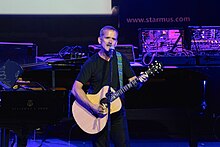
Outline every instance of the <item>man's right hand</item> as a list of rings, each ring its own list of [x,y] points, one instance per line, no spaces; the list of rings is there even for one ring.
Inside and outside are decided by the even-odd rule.
[[[103,117],[107,114],[108,110],[106,106],[107,105],[101,104],[103,105],[99,104],[90,104],[90,107],[92,111],[93,115],[95,115],[97,117]]]

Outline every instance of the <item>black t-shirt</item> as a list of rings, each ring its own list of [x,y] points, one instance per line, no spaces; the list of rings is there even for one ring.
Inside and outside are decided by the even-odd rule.
[[[115,53],[114,54],[114,55],[111,62],[109,62],[103,59],[96,53],[87,60],[83,65],[76,79],[78,81],[79,81],[85,85],[89,83],[89,88],[88,93],[93,94],[94,94],[98,93],[101,88],[107,85],[109,85],[110,69],[110,64],[112,61],[112,81],[110,86],[115,90],[119,89],[119,79],[118,70],[117,57]],[[127,79],[132,77],[136,75],[135,74],[131,67],[129,62],[127,58],[122,54],[122,59],[123,75],[124,79]]]

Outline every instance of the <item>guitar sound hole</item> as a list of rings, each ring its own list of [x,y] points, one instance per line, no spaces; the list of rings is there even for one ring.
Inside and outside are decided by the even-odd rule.
[[[103,98],[100,100],[100,104],[103,105],[103,104],[107,106],[108,100],[107,102],[107,98]]]

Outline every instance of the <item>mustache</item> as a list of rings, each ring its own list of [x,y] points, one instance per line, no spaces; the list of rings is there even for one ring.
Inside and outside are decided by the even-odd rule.
[[[109,44],[111,43],[107,44],[107,46],[111,46],[110,47],[115,45],[113,44]]]

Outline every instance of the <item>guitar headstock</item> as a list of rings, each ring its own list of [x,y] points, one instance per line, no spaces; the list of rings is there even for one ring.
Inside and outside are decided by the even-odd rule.
[[[163,71],[162,67],[162,63],[158,62],[159,61],[154,61],[154,62],[150,64],[148,69],[145,73],[148,75],[154,75],[156,73],[160,73],[158,72]]]

